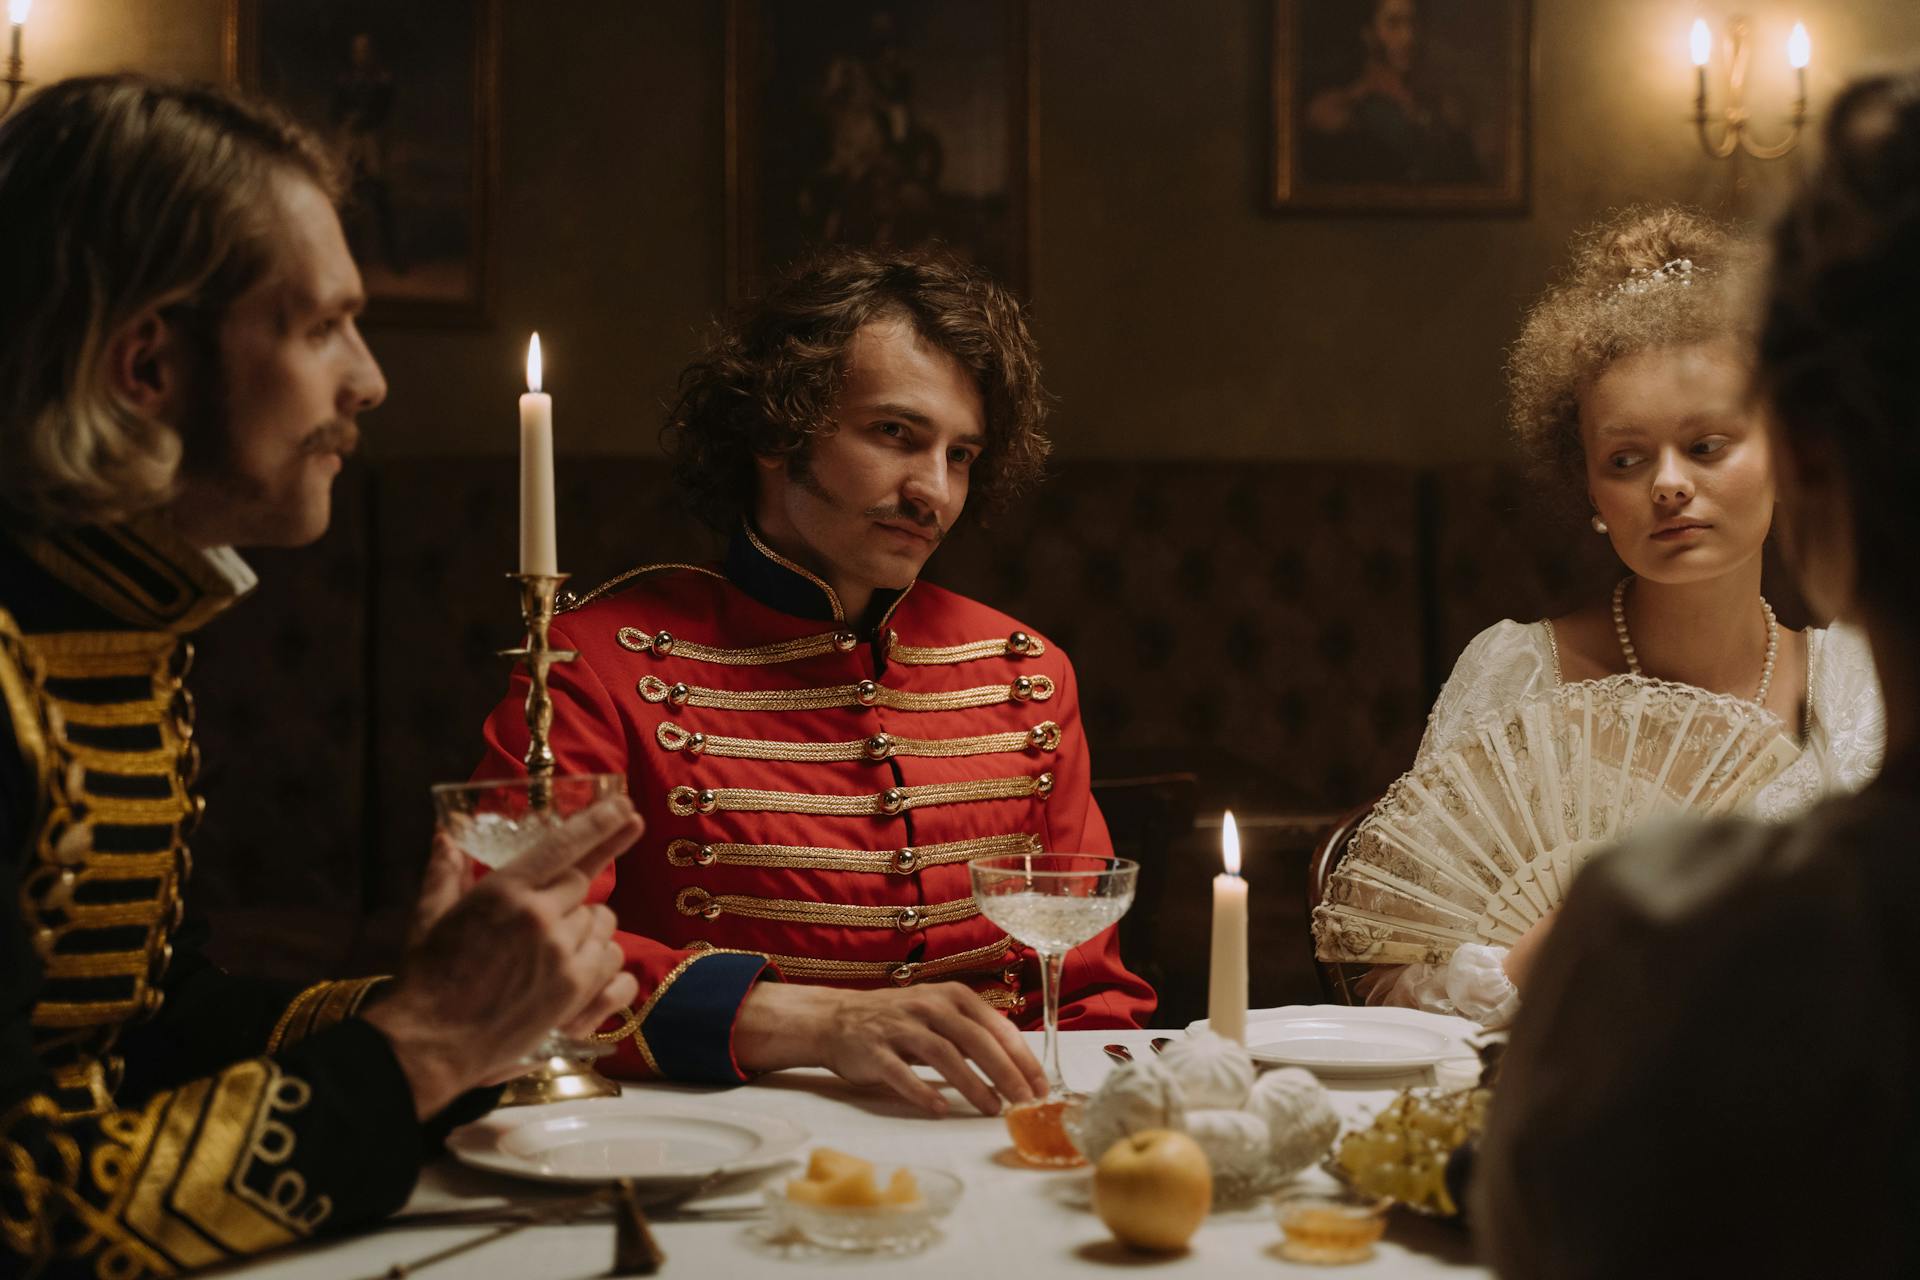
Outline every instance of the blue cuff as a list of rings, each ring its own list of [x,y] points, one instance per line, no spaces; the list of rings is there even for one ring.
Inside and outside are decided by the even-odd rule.
[[[765,957],[755,954],[722,953],[696,957],[657,996],[640,1030],[662,1075],[671,1080],[696,1083],[737,1084],[747,1079],[734,1060],[731,1038],[740,1005],[767,966]]]

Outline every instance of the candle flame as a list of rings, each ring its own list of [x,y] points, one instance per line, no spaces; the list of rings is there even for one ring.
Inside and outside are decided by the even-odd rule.
[[[1222,847],[1224,868],[1227,874],[1236,876],[1240,874],[1242,864],[1240,841],[1236,822],[1230,810],[1225,812],[1222,830]]]
[[[1692,64],[1697,67],[1706,67],[1710,57],[1712,46],[1712,35],[1705,20],[1697,18],[1692,26],[1690,36],[1690,49]]]
[[[23,26],[26,22],[34,0],[10,0],[9,9],[10,23],[15,26]]]
[[[537,393],[543,390],[542,378],[543,368],[541,346],[537,331],[532,334],[529,345],[526,366],[527,385],[529,392]]]
[[[1804,23],[1796,22],[1788,41],[1788,58],[1791,66],[1797,70],[1804,70],[1810,62],[1810,38]]]

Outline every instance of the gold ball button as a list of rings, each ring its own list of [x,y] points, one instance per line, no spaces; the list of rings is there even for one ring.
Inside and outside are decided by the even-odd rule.
[[[893,862],[895,869],[903,873],[912,871],[917,866],[917,854],[915,850],[909,847],[900,849],[894,854]]]
[[[915,972],[915,965],[911,963],[905,963],[896,967],[891,974],[892,980],[898,985],[907,985],[912,982]]]
[[[894,742],[890,735],[883,733],[868,736],[863,745],[865,753],[870,760],[881,761],[891,756],[894,750]]]
[[[906,807],[908,800],[906,792],[900,788],[891,788],[881,794],[880,803],[883,812],[890,815],[898,814]]]
[[[717,809],[717,794],[712,789],[701,789],[698,794],[696,804],[700,814],[711,814]],[[1051,784],[1051,775],[1043,775],[1049,788]]]
[[[896,922],[899,930],[903,932],[909,932],[917,928],[921,922],[921,914],[916,907],[909,906],[900,911]]]
[[[1036,793],[1043,798],[1050,795],[1054,782],[1054,775],[1050,772],[1044,772],[1037,777],[1035,787]]]
[[[855,687],[855,698],[862,706],[873,706],[879,697],[880,689],[876,682],[869,680],[862,680]]]
[[[685,705],[689,700],[691,692],[690,687],[682,682],[676,682],[667,689],[667,699],[671,705],[678,706]]]
[[[692,754],[702,754],[706,745],[706,734],[697,731],[688,735],[686,742],[686,750]]]
[[[675,638],[669,631],[661,630],[654,635],[650,642],[650,646],[657,655],[664,656],[670,653],[675,643]]]
[[[1024,654],[1032,647],[1031,637],[1023,631],[1016,631],[1009,636],[1007,646],[1009,651],[1016,654]]]
[[[832,637],[832,644],[839,652],[850,652],[855,649],[858,643],[858,637],[853,631],[843,630],[834,633]]]
[[[1035,685],[1031,677],[1022,676],[1016,679],[1012,685],[1011,692],[1014,699],[1022,701],[1029,700],[1033,695]]]

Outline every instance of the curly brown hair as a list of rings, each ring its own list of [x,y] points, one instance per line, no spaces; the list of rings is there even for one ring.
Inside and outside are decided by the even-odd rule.
[[[1759,378],[1775,409],[1779,433],[1791,452],[1819,456],[1843,476],[1852,522],[1857,598],[1890,617],[1913,625],[1920,612],[1913,588],[1920,537],[1920,504],[1913,499],[1920,476],[1920,249],[1920,73],[1862,81],[1846,89],[1829,108],[1822,168],[1777,225],[1759,351]]]
[[[1043,430],[1047,411],[1035,346],[1020,302],[984,272],[939,252],[835,248],[804,262],[722,324],[703,355],[682,372],[677,398],[662,433],[677,486],[700,519],[725,534],[751,510],[756,491],[755,458],[781,454],[804,464],[812,441],[834,430],[833,407],[841,386],[846,352],[858,329],[877,320],[901,319],[972,374],[983,398],[987,443],[972,471],[969,509],[997,510],[1040,478],[1052,444]]]
[[[1696,210],[1674,207],[1636,207],[1620,211],[1576,238],[1570,267],[1529,311],[1520,334],[1508,354],[1509,426],[1530,467],[1569,514],[1586,514],[1587,484],[1578,403],[1581,389],[1620,357],[1650,349],[1729,337],[1750,347],[1756,338],[1750,297],[1759,260],[1755,243]],[[1678,261],[1689,268],[1662,271]]]

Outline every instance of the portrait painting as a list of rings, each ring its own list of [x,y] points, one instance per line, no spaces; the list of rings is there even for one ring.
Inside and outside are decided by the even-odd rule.
[[[909,247],[936,245],[985,267],[1018,289],[1025,287],[1031,137],[1027,0],[812,0],[805,4],[731,0],[728,35],[728,179],[731,284],[736,294],[822,245]]]
[[[1530,0],[1275,0],[1273,76],[1274,135],[1272,196],[1275,208],[1333,212],[1523,212],[1527,207],[1529,162]]]
[[[490,226],[497,160],[496,101],[498,0],[451,0],[398,4],[382,0],[228,0],[229,77],[242,87],[268,98],[321,135],[341,162],[346,186],[341,219],[369,292],[369,319],[417,323],[482,323],[489,315],[491,286]]]

